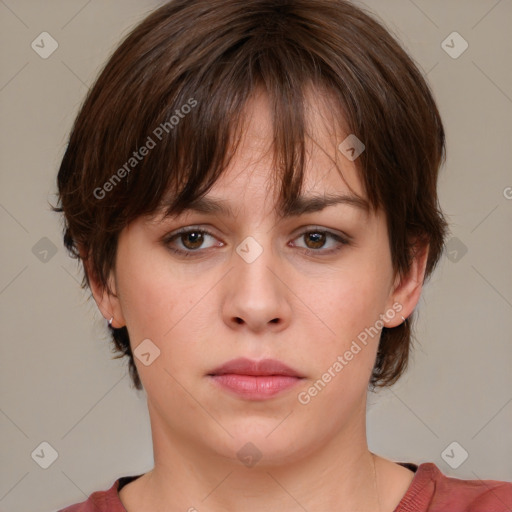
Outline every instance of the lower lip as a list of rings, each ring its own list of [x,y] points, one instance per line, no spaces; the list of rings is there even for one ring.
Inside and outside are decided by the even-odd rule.
[[[233,374],[224,374],[222,375],[213,375],[212,378],[218,385],[245,398],[255,400],[263,400],[274,396],[293,387],[303,379],[297,377],[281,375],[263,376],[256,376]]]

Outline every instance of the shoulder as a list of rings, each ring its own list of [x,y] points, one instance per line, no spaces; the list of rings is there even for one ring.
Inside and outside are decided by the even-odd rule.
[[[118,495],[118,488],[120,480],[118,478],[114,483],[110,489],[106,490],[93,492],[85,501],[71,505],[59,510],[58,512],[126,512],[126,511],[121,502]]]
[[[396,512],[444,512],[448,510],[452,512],[512,512],[512,483],[494,480],[467,480],[450,477],[443,474],[434,463],[424,463],[419,465],[412,483]]]
[[[508,512],[512,511],[512,483],[508,482],[493,480],[464,480],[445,476],[438,470],[440,476],[437,477],[438,489],[437,493],[441,499],[447,503],[453,503],[460,506],[464,505],[468,512]]]

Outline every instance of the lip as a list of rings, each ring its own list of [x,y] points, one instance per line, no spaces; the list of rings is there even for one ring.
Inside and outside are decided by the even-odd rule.
[[[275,375],[288,376],[302,378],[303,376],[299,374],[299,372],[279,361],[274,359],[265,359],[257,361],[245,358],[238,358],[227,362],[221,366],[213,370],[209,375],[220,375],[231,374],[257,376],[271,376]]]
[[[265,400],[283,392],[297,385],[304,377],[292,368],[277,360],[267,359],[257,361],[244,358],[240,358],[229,361],[208,374],[214,383],[224,389],[244,398],[252,400]]]

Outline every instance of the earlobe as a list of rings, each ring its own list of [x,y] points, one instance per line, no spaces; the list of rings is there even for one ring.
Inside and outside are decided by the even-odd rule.
[[[408,273],[400,279],[398,275],[391,296],[394,304],[393,309],[397,310],[399,304],[401,307],[399,313],[384,326],[391,328],[399,325],[410,316],[420,299],[425,273],[429,250],[429,244],[418,244],[415,248],[416,253],[413,259]]]
[[[83,265],[88,277],[90,287],[92,295],[101,313],[108,322],[109,325],[115,328],[119,328],[124,326],[125,322],[115,284],[115,279],[113,271],[110,272],[109,281],[110,291],[100,283],[95,274],[91,269],[88,259],[84,259],[85,253],[82,249],[80,249]]]
[[[109,279],[113,293],[111,293],[104,287],[98,284],[96,280],[90,279],[92,293],[99,309],[104,317],[108,322],[109,326],[116,328],[119,328],[125,325],[124,319],[121,308],[118,296],[116,292],[113,277],[110,277]]]

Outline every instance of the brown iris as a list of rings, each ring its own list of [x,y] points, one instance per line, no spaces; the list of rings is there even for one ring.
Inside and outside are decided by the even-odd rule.
[[[197,231],[193,231],[181,234],[181,240],[186,248],[191,250],[200,248],[204,240],[204,233]],[[188,244],[189,241],[191,241],[191,245]]]
[[[313,239],[314,247],[310,247],[316,249],[320,248],[324,245],[326,236],[325,233],[317,232],[310,232],[305,235],[307,241],[311,241],[311,237],[313,237]]]

